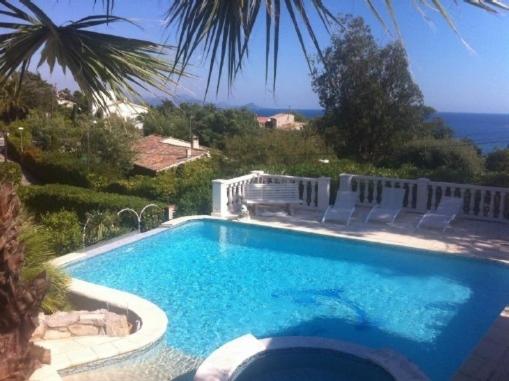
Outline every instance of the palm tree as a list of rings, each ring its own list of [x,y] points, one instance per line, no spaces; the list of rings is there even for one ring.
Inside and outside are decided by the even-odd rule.
[[[52,72],[56,63],[65,71],[69,70],[84,94],[103,106],[110,92],[121,97],[139,95],[139,89],[155,88],[164,91],[171,75],[175,73],[182,74],[178,67],[163,60],[163,56],[171,47],[148,41],[95,32],[86,30],[92,27],[112,23],[129,21],[123,18],[114,16],[109,13],[104,15],[93,15],[58,27],[43,11],[30,0],[19,0],[23,7],[13,5],[10,0],[0,0],[0,14],[8,17],[9,21],[0,21],[0,27],[10,31],[0,35],[0,86],[19,71],[18,91],[25,74],[36,52],[41,51],[38,66],[47,64]]]
[[[0,380],[23,380],[28,379],[30,375],[39,364],[43,350],[36,347],[29,340],[35,328],[34,320],[37,316],[43,298],[49,285],[44,272],[32,278],[32,282],[23,282],[21,278],[21,272],[25,257],[25,248],[20,239],[21,223],[20,217],[21,205],[13,187],[9,185],[0,185],[0,352],[2,356],[0,363]]]

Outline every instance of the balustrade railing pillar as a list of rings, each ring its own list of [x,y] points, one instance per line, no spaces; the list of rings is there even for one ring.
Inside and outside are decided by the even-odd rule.
[[[216,216],[223,217],[228,215],[228,204],[227,185],[227,181],[218,179],[220,180],[213,180],[212,183],[212,215]]]
[[[317,201],[317,208],[320,209],[325,209],[329,207],[330,201],[330,177],[321,177],[319,178],[318,178]]]
[[[354,176],[355,175],[343,173],[339,175],[339,190],[344,191],[352,191],[352,180]]]
[[[429,186],[430,180],[426,178],[418,178],[417,181],[416,205],[416,210],[419,212],[426,212],[428,208],[428,196]]]

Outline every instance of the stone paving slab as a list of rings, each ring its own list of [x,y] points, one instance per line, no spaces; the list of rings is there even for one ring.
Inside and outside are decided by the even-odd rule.
[[[454,381],[505,381],[509,380],[509,307],[506,307],[470,355],[461,366],[454,378]]]

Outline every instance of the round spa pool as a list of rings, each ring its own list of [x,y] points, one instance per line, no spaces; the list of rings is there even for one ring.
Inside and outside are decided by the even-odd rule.
[[[398,353],[388,349],[373,349],[355,344],[341,341],[317,337],[274,337],[259,339],[251,334],[247,334],[224,344],[210,355],[200,366],[195,374],[194,381],[368,381],[372,380],[381,381],[430,381],[417,366]]]
[[[364,381],[368,380],[391,381],[396,380],[386,370],[370,361],[359,358],[355,356],[328,349],[314,348],[292,348],[288,349],[280,349],[263,352],[251,358],[236,369],[230,380],[235,381],[336,381]]]

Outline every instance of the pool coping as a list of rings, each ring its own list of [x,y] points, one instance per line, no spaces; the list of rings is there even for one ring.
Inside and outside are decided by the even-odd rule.
[[[387,372],[397,381],[429,381],[426,375],[413,363],[397,352],[387,349],[373,349],[353,343],[319,337],[293,336],[258,339],[251,334],[247,334],[224,344],[213,352],[199,367],[194,377],[194,381],[228,381],[244,363],[253,357],[272,350],[306,348],[327,349],[351,355],[370,362],[382,368]]]
[[[166,314],[156,305],[140,297],[130,293],[72,278],[69,292],[132,311],[142,319],[142,328],[134,334],[121,338],[114,338],[115,344],[111,344],[108,349],[99,348],[99,345],[88,345],[82,354],[78,354],[71,359],[67,356],[54,356],[56,364],[51,365],[61,373],[72,373],[74,368],[78,373],[80,368],[96,364],[100,366],[109,360],[121,359],[127,356],[144,351],[158,343],[166,333],[168,322]],[[314,228],[276,224],[272,221],[244,220],[206,215],[194,215],[181,217],[165,222],[158,228],[142,233],[127,234],[97,245],[53,259],[51,263],[58,267],[65,267],[110,251],[116,248],[147,238],[183,224],[190,221],[210,220],[219,221],[228,221],[235,223],[296,232],[318,236],[322,236],[413,249],[440,254],[450,254],[454,256],[480,260],[485,260],[504,265],[509,265],[509,261],[462,252],[452,250],[445,242],[443,247],[417,246],[413,243],[401,242],[368,237],[357,237],[344,232],[326,231],[318,231]]]

